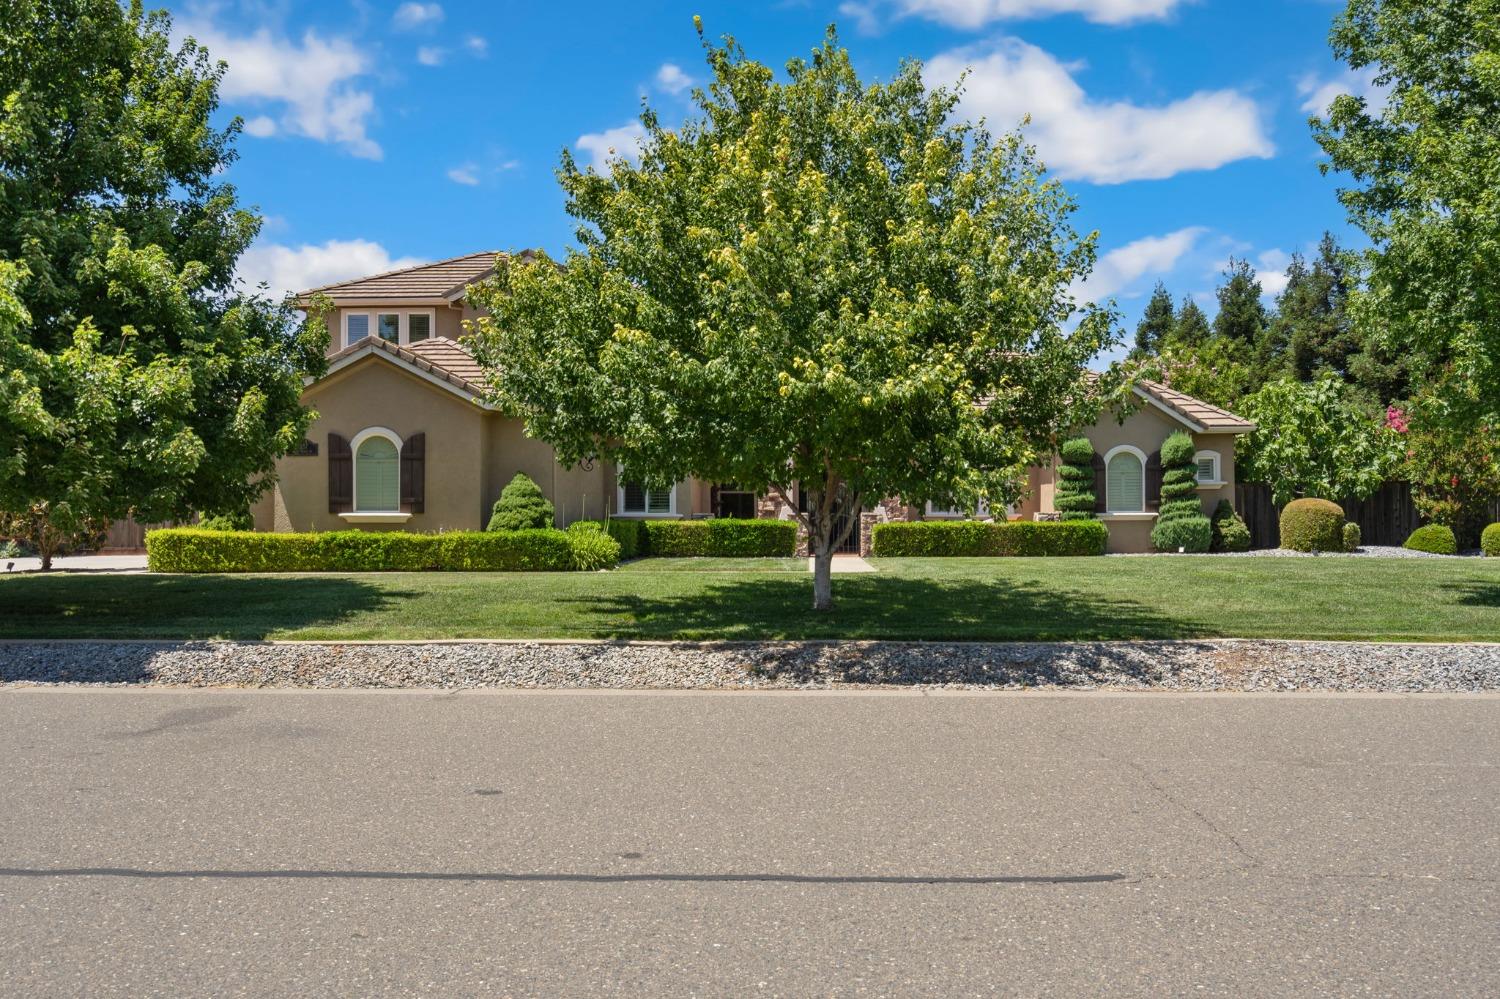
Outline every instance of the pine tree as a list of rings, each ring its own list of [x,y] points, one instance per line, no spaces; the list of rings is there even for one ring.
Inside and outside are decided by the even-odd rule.
[[[1176,316],[1172,300],[1163,283],[1158,282],[1148,303],[1136,330],[1135,344],[1132,356],[1137,358],[1154,356],[1171,336],[1176,324]]]
[[[504,489],[492,509],[492,517],[488,525],[489,531],[517,530],[539,528],[551,528],[554,524],[554,508],[552,503],[546,499],[536,482],[523,473],[518,472]]]
[[[1216,290],[1220,309],[1213,323],[1214,335],[1251,347],[1259,345],[1267,323],[1267,313],[1261,301],[1262,288],[1255,271],[1248,261],[1231,258],[1224,275],[1226,281]]]
[[[1277,301],[1276,339],[1286,345],[1288,373],[1298,381],[1309,381],[1320,371],[1328,370],[1347,379],[1351,377],[1350,361],[1364,347],[1347,317],[1345,309],[1349,287],[1347,274],[1341,251],[1331,234],[1325,233],[1319,247],[1318,257],[1309,269],[1298,256],[1288,271],[1288,285]]]
[[[1193,298],[1185,296],[1178,310],[1171,337],[1173,343],[1180,346],[1193,347],[1205,344],[1213,333],[1206,314]]]

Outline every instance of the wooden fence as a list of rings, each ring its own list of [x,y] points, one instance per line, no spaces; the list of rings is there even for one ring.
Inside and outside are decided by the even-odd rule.
[[[1346,518],[1360,526],[1362,544],[1400,546],[1422,522],[1412,499],[1410,484],[1391,480],[1369,497],[1362,500],[1350,498],[1342,502]],[[1269,485],[1258,483],[1237,483],[1235,506],[1251,531],[1252,548],[1279,548],[1279,520],[1281,508],[1272,501],[1272,492]],[[1500,523],[1500,501],[1491,504],[1488,521]]]

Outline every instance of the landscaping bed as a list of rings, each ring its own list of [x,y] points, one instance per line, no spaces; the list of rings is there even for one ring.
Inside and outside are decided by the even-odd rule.
[[[881,687],[943,687],[1004,690],[1099,688],[1172,691],[1299,691],[1470,692],[1500,690],[1500,645],[1419,645],[1221,640],[1180,642],[1004,643],[797,642],[791,643],[281,643],[16,643],[0,647],[0,682],[256,687],[363,688],[823,689]]]

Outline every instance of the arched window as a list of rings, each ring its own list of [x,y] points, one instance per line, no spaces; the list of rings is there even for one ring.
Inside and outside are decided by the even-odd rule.
[[[1145,456],[1137,449],[1125,444],[1111,450],[1105,457],[1106,469],[1106,510],[1111,513],[1145,513]]]
[[[354,487],[353,506],[355,512],[397,512],[400,508],[400,439],[393,433],[382,428],[370,428],[357,435],[352,443],[354,462]]]

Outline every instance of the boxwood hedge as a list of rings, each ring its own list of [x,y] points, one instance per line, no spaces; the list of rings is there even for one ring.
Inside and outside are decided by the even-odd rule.
[[[1108,529],[1098,520],[1073,520],[1061,522],[1016,521],[995,523],[971,521],[945,522],[901,522],[876,524],[873,530],[873,555],[877,557],[1035,557],[1104,555],[1108,539]]]
[[[787,520],[714,518],[705,520],[673,520],[611,521],[612,526],[617,523],[634,523],[638,525],[637,555],[663,557],[790,557],[795,553],[797,530],[796,522]]]
[[[554,529],[426,534],[399,532],[338,531],[313,533],[271,533],[205,530],[198,528],[172,528],[149,531],[146,540],[150,571],[182,573],[418,571],[564,571],[606,568],[619,561],[618,543],[598,532],[566,532]]]

